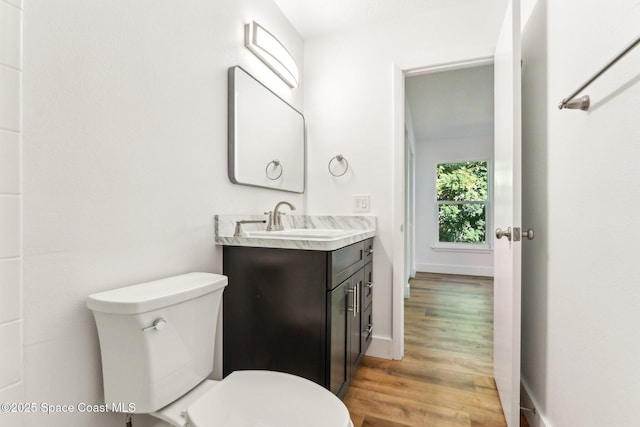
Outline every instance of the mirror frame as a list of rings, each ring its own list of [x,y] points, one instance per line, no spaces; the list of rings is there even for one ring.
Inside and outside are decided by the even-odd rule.
[[[306,165],[307,161],[306,132],[306,124],[304,115],[279,96],[240,66],[236,65],[228,68],[228,176],[231,182],[235,184],[302,194],[306,191]],[[242,182],[236,177],[237,173],[235,165],[237,158],[237,144],[238,144],[236,132],[236,95],[235,91],[236,81],[235,75],[236,69],[239,69],[265,89],[270,94],[280,101],[294,112],[300,115],[302,123],[302,187],[301,191],[273,186]]]

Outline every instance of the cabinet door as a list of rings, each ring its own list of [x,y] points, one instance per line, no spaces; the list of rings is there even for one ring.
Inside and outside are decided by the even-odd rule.
[[[223,293],[223,376],[237,370],[260,369],[279,371],[297,375],[326,386],[326,342],[327,332],[326,253],[318,251],[303,251],[286,249],[225,246],[223,254],[223,270],[229,282]]]
[[[348,378],[352,378],[352,372],[354,375],[362,353],[362,342],[361,338],[362,322],[362,303],[363,301],[362,294],[364,279],[364,269],[361,269],[346,282],[350,282],[350,287],[348,290],[348,297],[347,320],[349,333],[348,342],[349,356],[348,360],[349,366]]]
[[[329,358],[329,388],[334,394],[339,395],[346,389],[348,371],[347,370],[347,317],[349,313],[347,311],[347,290],[351,282],[347,280],[333,290],[328,293],[330,301],[329,302],[330,341],[329,346],[330,351]]]

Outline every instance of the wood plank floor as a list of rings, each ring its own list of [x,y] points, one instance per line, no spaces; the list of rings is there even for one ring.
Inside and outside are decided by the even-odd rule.
[[[450,276],[419,273],[411,282],[411,297],[405,301],[405,360],[395,361],[365,356],[344,401],[350,411],[355,427],[446,427],[453,426],[476,427],[482,426],[499,427],[506,425],[492,375],[493,319],[493,284],[491,279],[478,277]]]

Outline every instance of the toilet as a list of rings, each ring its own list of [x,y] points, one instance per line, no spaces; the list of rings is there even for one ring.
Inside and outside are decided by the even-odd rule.
[[[135,405],[135,414],[149,414],[178,427],[353,427],[347,408],[334,394],[319,385],[306,379],[285,373],[269,371],[235,371],[219,382],[207,379],[213,368],[217,322],[227,278],[222,275],[207,273],[190,273],[95,294],[88,296],[87,307],[93,311],[98,331],[102,361],[105,402],[109,408],[129,408],[129,404]]]

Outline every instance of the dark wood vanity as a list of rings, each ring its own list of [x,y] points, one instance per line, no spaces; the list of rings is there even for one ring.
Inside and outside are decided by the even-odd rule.
[[[275,370],[298,375],[318,383],[341,397],[345,394],[361,358],[371,342],[372,334],[372,278],[373,239],[368,239],[331,251],[235,246],[223,246],[223,272],[230,279],[223,298],[223,376],[236,370],[257,369]]]

